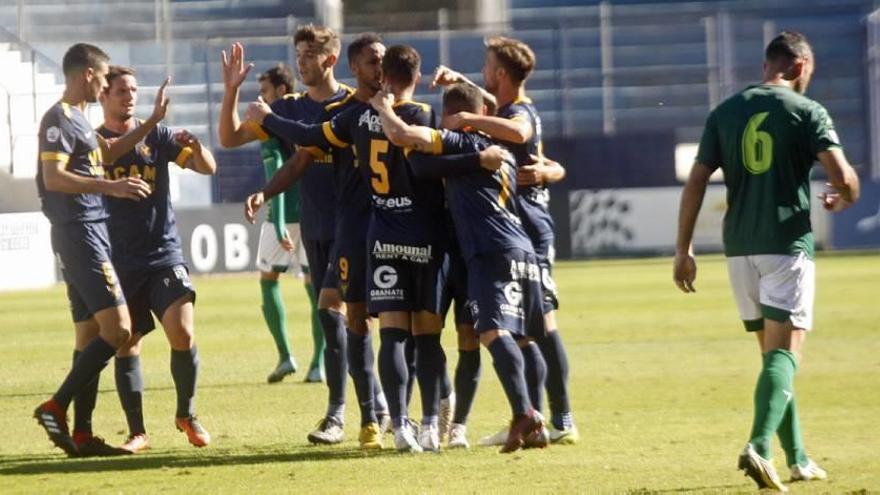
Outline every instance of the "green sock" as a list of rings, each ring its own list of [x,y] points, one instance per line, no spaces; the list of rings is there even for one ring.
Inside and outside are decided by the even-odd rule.
[[[262,309],[264,318],[275,342],[279,355],[279,359],[282,361],[290,358],[291,354],[290,348],[288,343],[286,317],[285,309],[281,295],[279,285],[277,280],[260,280],[263,305],[262,303]]]
[[[311,328],[313,340],[313,354],[310,366],[310,369],[323,366],[323,357],[325,345],[323,330],[321,326],[318,314],[317,297],[314,286],[310,283],[303,284],[309,297],[311,312]]]
[[[796,358],[792,353],[786,350],[776,349],[765,354],[763,368],[757,382],[754,397],[754,405],[755,409],[750,442],[761,457],[769,460],[771,456],[770,442],[773,435],[780,427],[788,405],[793,396],[793,377],[797,367]]]
[[[796,400],[793,396],[788,405],[777,433],[786,456],[786,460],[788,467],[797,464],[804,467],[807,464],[808,460],[803,444],[796,404]]]

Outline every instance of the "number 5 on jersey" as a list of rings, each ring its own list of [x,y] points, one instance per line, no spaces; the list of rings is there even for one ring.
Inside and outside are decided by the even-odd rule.
[[[773,155],[773,141],[772,136],[767,132],[758,129],[768,116],[770,112],[762,112],[753,115],[749,120],[742,137],[742,157],[744,167],[751,173],[757,175],[762,174],[768,171],[772,165]]]
[[[372,139],[370,143],[370,156],[369,162],[372,173],[371,186],[375,193],[380,194],[386,194],[390,192],[390,184],[387,166],[383,161],[379,159],[379,154],[387,154],[389,145],[389,141],[377,139]]]

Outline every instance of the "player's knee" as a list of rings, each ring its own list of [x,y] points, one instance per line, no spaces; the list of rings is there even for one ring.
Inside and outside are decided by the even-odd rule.
[[[464,351],[469,351],[478,350],[480,343],[479,339],[472,326],[468,325],[460,325],[457,327],[458,349]]]
[[[118,349],[125,346],[132,336],[130,326],[121,326],[120,326],[107,332],[102,332],[102,337],[112,346],[116,349]]]

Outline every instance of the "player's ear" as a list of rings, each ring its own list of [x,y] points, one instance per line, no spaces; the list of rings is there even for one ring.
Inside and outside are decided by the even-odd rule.
[[[797,58],[792,64],[786,72],[785,77],[786,80],[794,81],[801,77],[805,73],[806,60],[803,58]]]
[[[334,67],[338,60],[338,55],[333,53],[330,53],[325,59],[323,66],[326,69],[333,67]]]
[[[414,86],[419,84],[417,83],[419,83],[421,79],[421,75],[418,71],[415,75],[415,77],[413,83]]]

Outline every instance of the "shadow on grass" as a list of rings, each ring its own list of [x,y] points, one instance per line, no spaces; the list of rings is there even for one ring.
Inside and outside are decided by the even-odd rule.
[[[263,382],[228,382],[224,383],[202,384],[197,385],[199,390],[242,388],[254,388],[268,386]],[[55,392],[53,391],[24,392],[18,393],[6,393],[0,394],[0,398],[25,398],[32,397],[45,399],[51,396]],[[290,380],[286,385],[274,384],[272,386],[280,389],[285,386],[304,387],[313,387],[323,383],[309,383]],[[165,386],[154,386],[146,387],[145,392],[156,391],[175,391],[174,385],[167,385]],[[116,394],[116,388],[101,388],[98,394]]]
[[[304,446],[291,449],[287,446],[278,445],[277,449],[265,448],[261,449],[249,448],[247,453],[217,449],[197,452],[186,450],[168,452],[146,453],[127,456],[83,459],[69,458],[57,458],[26,456],[0,456],[0,475],[35,475],[61,473],[79,473],[190,468],[236,465],[245,465],[284,462],[288,463],[358,459],[400,455],[393,448],[372,452],[366,452],[356,448],[332,448],[316,446]]]
[[[719,485],[701,486],[659,489],[642,488],[627,491],[627,495],[641,495],[658,494],[681,493],[754,493],[754,489],[750,489],[748,485],[740,484],[726,484],[724,485]]]

